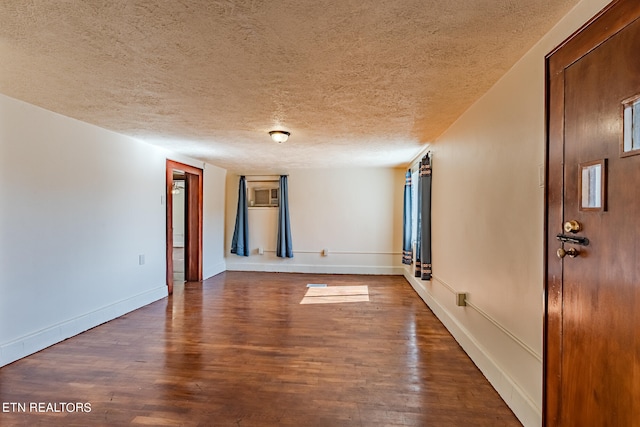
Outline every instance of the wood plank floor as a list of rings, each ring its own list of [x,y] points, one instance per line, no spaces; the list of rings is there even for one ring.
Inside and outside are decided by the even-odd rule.
[[[225,272],[202,283],[188,283],[177,288],[173,296],[150,305],[0,369],[0,425],[48,426],[139,425],[168,426],[329,426],[520,426],[518,421],[451,336],[401,276],[358,276]],[[300,305],[308,283],[326,283],[330,285],[369,285],[370,302]],[[91,412],[71,412],[59,402],[89,403]],[[32,404],[45,404],[37,409],[63,410],[59,413],[30,411]],[[16,403],[26,404],[25,413],[17,406],[6,406]]]

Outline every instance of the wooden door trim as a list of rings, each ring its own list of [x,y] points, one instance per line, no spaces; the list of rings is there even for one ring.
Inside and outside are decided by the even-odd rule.
[[[565,69],[627,26],[638,18],[636,14],[638,5],[632,0],[614,0],[585,24],[549,53],[546,57],[549,68],[549,75],[553,76],[558,73],[562,73]]]
[[[202,280],[202,176],[194,174],[189,172],[185,172],[185,187],[186,191],[185,210],[185,281],[198,281]]]
[[[562,228],[564,207],[563,202],[564,174],[564,88],[565,70],[574,63],[636,20],[640,18],[640,3],[635,0],[618,0],[611,3],[566,40],[546,56],[546,151],[545,155],[546,171],[545,204],[544,269],[546,302],[545,307],[543,337],[543,425],[550,426],[558,425],[560,419],[562,375],[561,363],[562,357],[562,314],[563,298],[562,280],[563,274],[562,263],[557,262],[556,253],[557,246],[555,236]]]
[[[202,280],[203,274],[202,249],[203,243],[203,170],[183,163],[168,159],[166,161],[166,268],[166,281],[169,294],[173,293],[173,234],[172,230],[173,210],[173,195],[171,191],[173,183],[173,170],[181,170],[188,174],[193,175],[198,177],[197,182],[196,195],[197,199],[195,212],[192,208],[189,213],[185,215],[185,229],[189,227],[197,230],[196,238],[197,242],[193,247],[195,253],[191,253],[188,260],[185,259],[185,268],[188,264],[191,270],[188,275],[193,280]]]

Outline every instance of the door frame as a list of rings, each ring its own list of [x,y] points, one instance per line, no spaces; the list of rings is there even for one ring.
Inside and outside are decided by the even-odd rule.
[[[545,301],[543,339],[543,426],[557,426],[561,418],[562,380],[563,270],[563,264],[558,262],[556,252],[558,246],[555,235],[562,230],[564,206],[564,88],[565,70],[571,65],[626,27],[640,16],[640,4],[635,0],[615,0],[547,55],[545,59],[546,83],[546,148],[545,157],[546,183],[545,188],[544,259]]]
[[[203,169],[192,166],[172,160],[166,159],[166,281],[169,295],[173,294],[173,195],[171,191],[173,184],[173,170],[185,171],[186,177],[185,182],[190,181],[195,185],[185,185],[186,197],[185,220],[185,281],[201,281],[203,277],[202,249],[203,245]]]

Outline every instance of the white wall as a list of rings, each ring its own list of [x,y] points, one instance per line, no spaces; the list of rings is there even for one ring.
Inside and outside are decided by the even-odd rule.
[[[166,296],[165,224],[167,208],[164,204],[166,151],[118,134],[47,111],[29,104],[0,95],[0,304],[0,366],[4,365],[92,327]],[[212,194],[210,187],[217,187],[214,198],[205,197],[205,271],[214,272],[222,264],[224,171],[213,166],[205,169],[205,193]],[[144,255],[144,265],[139,264],[139,255]]]
[[[203,191],[204,195],[203,206],[203,277],[208,278],[226,270],[225,255],[225,203],[226,197],[225,186],[227,171],[218,167],[207,164],[204,167],[204,174]]]
[[[414,279],[408,270],[405,275],[453,334],[525,425],[541,425],[542,388],[543,248],[544,189],[539,180],[539,172],[544,162],[545,138],[545,55],[605,6],[606,0],[582,2],[572,11],[429,148],[433,153],[433,281],[424,283]],[[454,291],[467,293],[470,306],[462,308],[455,305]]]
[[[173,235],[173,247],[184,247],[185,241],[185,195],[184,184],[182,181],[182,189],[172,197],[173,201],[172,217]]]
[[[283,259],[275,257],[275,251],[278,210],[271,208],[259,208],[249,209],[249,234],[251,254],[248,258],[230,254],[230,249],[236,214],[239,175],[229,174],[227,181],[226,258],[228,270],[237,270],[333,273],[401,274],[402,218],[402,194],[404,182],[404,170],[386,168],[364,168],[360,169],[311,169],[290,171],[288,180],[291,228],[293,241],[294,259]],[[257,247],[264,247],[265,255],[257,255]],[[321,256],[322,249],[328,249],[329,256]]]

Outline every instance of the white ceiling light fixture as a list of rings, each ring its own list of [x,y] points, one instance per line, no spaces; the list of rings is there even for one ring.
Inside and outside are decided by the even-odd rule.
[[[283,143],[287,141],[290,135],[290,133],[286,131],[278,130],[274,130],[269,132],[270,135],[273,141],[279,143]]]
[[[177,182],[173,182],[172,189],[171,188],[171,193],[175,195],[180,193],[181,189],[185,188],[180,186],[179,186]]]

